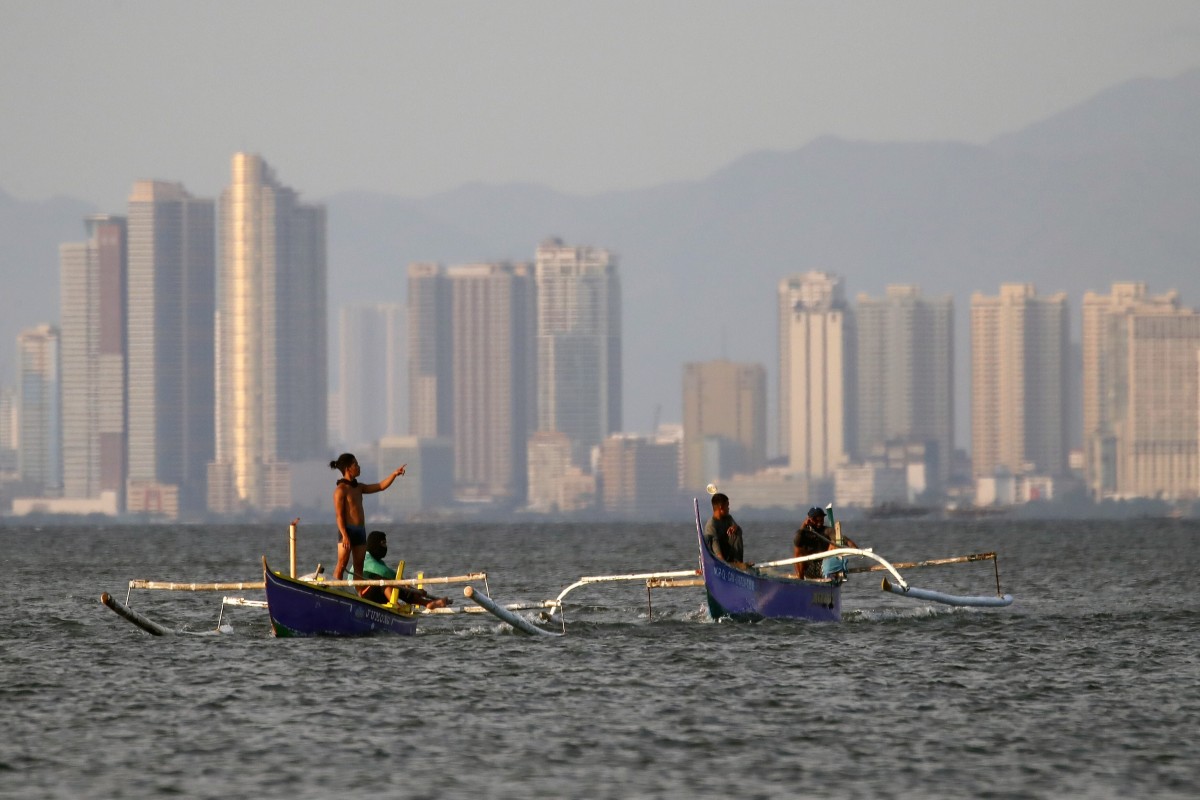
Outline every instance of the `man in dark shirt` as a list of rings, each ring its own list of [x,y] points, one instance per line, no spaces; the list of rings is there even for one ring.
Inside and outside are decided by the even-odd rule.
[[[847,536],[842,536],[838,542],[838,533],[825,525],[825,511],[818,507],[814,507],[809,510],[808,516],[794,537],[794,557],[812,555],[841,547],[857,548],[857,544]],[[838,557],[800,562],[795,565],[797,577],[813,579],[828,578],[845,579],[845,559]]]
[[[817,506],[809,509],[807,517],[795,534],[793,556],[798,557],[813,555],[825,551],[830,546],[830,540],[825,522],[825,512]],[[801,578],[818,579],[822,577],[821,560],[813,560],[795,563],[796,576]]]
[[[712,497],[713,516],[706,522],[704,529],[704,538],[709,549],[715,557],[729,564],[743,569],[753,566],[751,562],[744,562],[742,531],[729,512],[729,498],[724,493],[715,493]]]

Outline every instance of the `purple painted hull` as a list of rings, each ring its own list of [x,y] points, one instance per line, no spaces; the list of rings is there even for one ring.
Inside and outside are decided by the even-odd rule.
[[[417,622],[415,617],[403,614],[370,601],[329,588],[322,588],[272,572],[263,559],[266,598],[273,631],[277,637],[344,636],[361,636],[381,634],[412,635],[416,632]]]
[[[765,619],[802,619],[816,621],[840,621],[841,615],[840,588],[830,582],[764,576],[754,571],[742,570],[731,566],[713,556],[706,545],[697,504],[696,523],[699,549],[709,612],[712,618],[730,617],[737,620],[754,621]]]

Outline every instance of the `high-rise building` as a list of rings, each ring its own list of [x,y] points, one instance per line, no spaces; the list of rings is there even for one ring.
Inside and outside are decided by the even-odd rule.
[[[444,268],[434,263],[414,263],[408,267],[408,356],[409,434],[422,438],[448,437],[453,429],[453,374],[451,360],[452,339],[449,286]]]
[[[418,439],[449,438],[453,443],[455,493],[459,500],[519,503],[525,496],[527,477],[527,439],[533,427],[535,368],[533,356],[534,288],[531,268],[528,264],[482,263],[444,267],[434,264],[414,264],[409,267],[409,358],[410,428]]]
[[[600,448],[599,466],[601,490],[601,507],[606,515],[638,520],[672,518],[678,514],[682,504],[679,495],[679,443],[659,441],[644,437],[626,434],[615,434],[605,439]]]
[[[993,477],[999,469],[1015,476],[1032,475],[1062,476],[1067,471],[1068,341],[1068,311],[1065,293],[1039,298],[1032,284],[1002,284],[998,297],[974,293],[971,303],[971,342],[972,468],[976,478]]]
[[[158,499],[165,495],[176,498],[180,507],[194,514],[205,509],[207,465],[214,457],[214,404],[215,202],[193,197],[179,184],[159,181],[137,181],[129,198],[128,229],[128,394],[129,414],[127,507],[130,512],[162,509]]]
[[[63,493],[66,498],[97,498],[110,491],[116,498],[116,508],[121,511],[126,478],[127,435],[126,382],[126,219],[116,215],[94,215],[86,219],[87,241],[60,245],[61,281],[61,357]]]
[[[1200,490],[1198,451],[1200,444],[1200,395],[1196,389],[1200,368],[1200,314],[1180,306],[1176,291],[1152,297],[1143,282],[1116,282],[1108,295],[1086,292],[1082,305],[1083,403],[1085,466],[1089,490],[1096,499],[1115,497],[1159,497],[1174,499],[1195,497]]]
[[[445,275],[449,283],[453,414],[451,434],[454,444],[456,494],[463,499],[521,502],[525,499],[527,476],[526,449],[534,418],[533,396],[536,372],[533,359],[534,287],[529,264],[483,263],[449,267]]]
[[[853,315],[845,301],[842,278],[828,273],[813,271],[783,280],[779,286],[780,306],[780,429],[787,432],[786,451],[792,471],[805,474],[810,481],[832,481],[836,468],[854,457],[856,450],[856,341]]]
[[[396,304],[357,304],[343,307],[339,315],[339,373],[340,435],[343,445],[351,449],[389,437],[402,436],[408,429],[407,367],[405,360],[406,321],[403,306]]]
[[[890,285],[882,299],[859,293],[854,316],[857,328],[857,360],[858,448],[860,457],[891,442],[930,443],[936,446],[937,483],[944,484],[948,476],[953,453],[954,410],[953,395],[953,298],[949,295],[936,298],[921,297],[918,287],[907,285]]]
[[[573,462],[584,469],[590,468],[591,450],[610,434],[622,429],[621,320],[620,291],[616,257],[603,248],[566,246],[560,239],[550,239],[537,246],[536,255],[537,317],[537,430],[565,432],[571,441]]]
[[[691,491],[702,489],[708,482],[740,473],[753,473],[766,465],[766,369],[760,364],[736,363],[726,360],[684,364],[683,405],[684,488]]]
[[[19,430],[18,395],[16,391],[8,387],[0,387],[0,482],[17,477]]]
[[[58,329],[50,325],[42,325],[21,331],[18,337],[19,364],[17,410],[19,429],[17,439],[17,471],[28,490],[40,495],[58,493],[63,486],[60,375],[60,338]]]
[[[232,181],[220,199],[217,336],[216,453],[208,479],[232,481],[230,487],[209,487],[210,499],[226,498],[234,506],[210,509],[222,513],[237,511],[241,505],[263,510],[291,505],[286,474],[290,462],[327,458],[326,229],[324,207],[302,204],[296,191],[280,183],[267,163],[258,155],[239,153],[232,158]]]

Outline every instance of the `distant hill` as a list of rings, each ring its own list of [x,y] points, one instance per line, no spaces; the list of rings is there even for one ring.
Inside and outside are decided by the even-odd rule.
[[[980,146],[949,142],[872,143],[823,138],[792,152],[752,152],[701,181],[674,183],[641,190],[574,197],[533,185],[471,185],[422,199],[350,192],[329,197],[331,308],[350,301],[403,300],[408,262],[531,259],[537,243],[552,234],[572,243],[603,245],[621,257],[625,336],[625,427],[647,431],[658,407],[664,421],[678,419],[683,362],[721,357],[760,362],[776,373],[775,287],[783,275],[820,268],[844,275],[849,293],[881,294],[889,283],[917,283],[927,295],[952,293],[956,299],[958,384],[965,387],[969,297],[974,290],[994,295],[1002,281],[1034,282],[1041,293],[1068,292],[1075,317],[1084,291],[1105,290],[1114,280],[1143,280],[1156,292],[1177,288],[1186,304],[1200,305],[1200,139],[1200,73],[1199,69],[1168,80],[1138,80],[1120,85],[1053,117]],[[57,242],[81,238],[85,203],[61,201],[31,207],[0,195],[0,335],[57,315]],[[966,446],[967,394],[958,393],[958,444]]]

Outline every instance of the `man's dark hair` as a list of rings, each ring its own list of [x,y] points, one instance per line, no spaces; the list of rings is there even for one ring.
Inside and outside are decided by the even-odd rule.
[[[335,469],[341,472],[345,472],[356,460],[355,456],[350,453],[343,453],[335,460],[330,462],[330,468]]]
[[[384,543],[387,535],[381,531],[373,531],[367,535],[366,547],[368,551],[372,551],[376,548]]]
[[[728,496],[725,493],[717,493],[713,494],[711,500],[713,508],[716,508],[718,504],[723,503],[728,504],[729,500]]]

